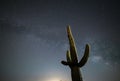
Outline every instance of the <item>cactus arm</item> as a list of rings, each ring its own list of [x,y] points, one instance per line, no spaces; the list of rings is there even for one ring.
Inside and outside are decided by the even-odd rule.
[[[70,26],[67,26],[67,32],[70,46],[70,50],[71,58],[72,62],[78,63],[77,54],[76,47],[73,36],[71,31]]]
[[[62,61],[60,62],[64,65],[70,65],[71,59],[70,52],[71,51],[67,50],[66,55],[67,63],[66,61]]]
[[[81,67],[85,65],[88,59],[89,55],[89,46],[90,45],[86,44],[84,55],[81,60],[78,64],[79,67]]]
[[[62,61],[60,62],[64,65],[69,65],[68,62],[64,61]]]

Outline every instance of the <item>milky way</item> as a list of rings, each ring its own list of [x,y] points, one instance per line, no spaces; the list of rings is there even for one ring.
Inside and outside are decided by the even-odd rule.
[[[120,25],[120,11],[119,13],[120,8],[118,2],[119,1],[106,1],[108,0],[100,1],[91,1],[69,0],[70,1],[61,0],[57,1],[53,0],[38,0],[40,1],[32,0],[28,0],[30,1],[24,0],[25,1],[20,0],[2,1],[0,3],[0,55],[1,71],[0,69],[1,80],[6,81],[32,81],[30,80],[39,81],[47,81],[47,79],[54,77],[64,81],[70,81],[70,69],[67,68],[61,65],[60,62],[63,58],[64,60],[66,51],[69,47],[68,42],[66,31],[66,27],[68,24],[70,25],[76,42],[78,53],[79,59],[81,58],[84,52],[85,46],[86,43],[90,44],[91,49],[90,52],[90,57],[87,64],[81,69],[82,71],[84,81],[118,81],[120,80],[119,76],[120,72],[119,73],[120,63],[120,41],[119,35]]]

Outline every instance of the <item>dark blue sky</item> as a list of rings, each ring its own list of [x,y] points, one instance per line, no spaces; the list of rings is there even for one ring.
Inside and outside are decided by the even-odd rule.
[[[70,72],[69,67],[64,67],[60,62],[65,59],[66,50],[69,49],[68,41],[66,31],[66,27],[68,24],[70,25],[76,42],[78,53],[79,59],[82,57],[86,43],[90,44],[91,48],[90,53],[90,57],[86,65],[81,69],[84,81],[120,81],[119,75],[120,75],[119,69],[120,67],[120,39],[119,35],[120,25],[120,11],[119,13],[120,8],[119,4],[120,4],[117,0],[108,0],[110,1],[104,0],[99,1],[97,0],[88,1],[76,0],[20,0],[10,0],[2,1],[0,3],[0,62],[1,66],[0,73],[1,77],[0,78],[1,81],[58,81],[62,80],[63,81],[71,81]]]

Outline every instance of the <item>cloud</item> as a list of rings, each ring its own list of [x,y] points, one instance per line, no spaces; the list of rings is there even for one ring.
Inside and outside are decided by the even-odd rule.
[[[92,62],[95,63],[99,62],[103,59],[102,58],[101,56],[92,56],[91,59]]]
[[[64,28],[52,26],[51,27],[47,25],[32,26],[28,26],[24,25],[24,26],[19,24],[15,24],[15,23],[9,20],[0,20],[0,31],[4,33],[12,33],[25,35],[29,34],[30,36],[30,34],[35,36],[39,38],[51,41],[56,41],[54,42],[59,41],[63,42],[64,40],[65,35],[66,35],[65,31],[63,31]]]

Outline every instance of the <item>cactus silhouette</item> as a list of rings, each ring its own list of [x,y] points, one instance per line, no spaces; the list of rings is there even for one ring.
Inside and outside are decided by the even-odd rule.
[[[72,33],[70,27],[71,26],[67,26],[67,32],[70,46],[70,48],[71,49],[67,50],[66,57],[67,61],[62,61],[60,62],[64,65],[68,65],[70,67],[71,71],[71,73],[72,81],[83,81],[81,73],[79,68],[80,68],[85,65],[88,59],[89,55],[89,46],[90,45],[86,44],[84,55],[80,61],[78,63],[77,52],[76,47],[73,36],[72,37]]]

